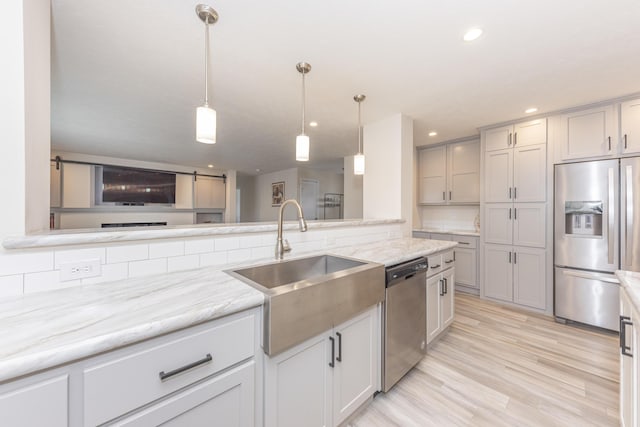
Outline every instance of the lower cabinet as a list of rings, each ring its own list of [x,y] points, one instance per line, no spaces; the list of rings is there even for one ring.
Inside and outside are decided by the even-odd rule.
[[[256,389],[256,376],[259,370],[256,354],[261,351],[259,343],[260,309],[251,309],[92,357],[19,380],[0,384],[0,426],[24,427],[39,426],[87,426],[104,425],[127,426],[205,426],[212,425],[250,427],[260,423],[262,406],[262,389]]]
[[[35,426],[66,427],[68,423],[68,375],[64,374],[50,379],[43,379],[34,383],[29,380],[23,385],[6,392],[0,392],[0,426]]]
[[[432,275],[428,274],[426,282],[427,329],[427,345],[438,336],[454,321],[454,314],[455,268],[450,264],[452,266],[439,273]],[[447,258],[446,254],[441,257]],[[429,257],[430,262],[433,257]]]
[[[484,295],[487,297],[540,309],[544,309],[546,304],[545,273],[546,268],[545,259],[545,250],[541,249],[515,246],[486,244],[484,251]]]
[[[633,310],[626,292],[621,286],[620,299],[620,407],[620,419],[622,427],[627,427],[638,426],[640,422],[640,352],[640,314]]]
[[[374,307],[344,323],[281,354],[265,359],[265,427],[311,426],[337,426],[372,396],[377,389],[378,345],[378,308]]]

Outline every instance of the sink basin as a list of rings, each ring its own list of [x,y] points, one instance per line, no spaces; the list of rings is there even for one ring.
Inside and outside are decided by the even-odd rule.
[[[252,267],[233,271],[237,274],[254,283],[250,283],[260,290],[261,288],[272,289],[287,285],[293,285],[297,283],[298,287],[305,284],[296,282],[306,281],[310,282],[316,279],[324,280],[325,277],[334,273],[365,265],[365,262],[329,255],[318,256],[305,258]]]
[[[349,319],[368,308],[384,300],[385,294],[385,277],[383,265],[349,258],[327,255],[316,256],[282,261],[239,269],[227,271],[227,273],[252,286],[265,294],[265,303],[263,309],[263,349],[268,355],[272,356],[282,352]]]

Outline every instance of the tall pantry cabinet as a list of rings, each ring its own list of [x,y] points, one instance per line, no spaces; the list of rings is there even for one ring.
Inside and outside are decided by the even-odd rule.
[[[481,296],[508,302],[540,310],[547,310],[546,273],[547,241],[547,119],[540,119],[483,130],[481,142],[482,158],[482,186],[481,209],[482,225]]]

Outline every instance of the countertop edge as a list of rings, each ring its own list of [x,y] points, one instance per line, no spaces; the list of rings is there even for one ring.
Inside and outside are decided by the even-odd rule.
[[[463,236],[480,237],[480,232],[477,232],[469,230],[459,230],[453,229],[449,230],[449,229],[445,230],[429,228],[414,228],[411,232],[421,232],[441,234],[458,235]]]
[[[630,302],[632,303],[636,311],[640,312],[640,273],[636,272],[626,271],[622,270],[618,270],[614,273],[618,278],[622,287],[626,292],[629,297]]]
[[[99,244],[164,239],[252,233],[271,232],[277,230],[277,223],[263,223],[227,224],[180,226],[165,228],[152,227],[141,229],[131,229],[114,231],[99,229],[76,230],[75,232],[53,231],[21,236],[8,236],[2,242],[2,246],[6,249],[21,249],[51,247],[68,245]],[[361,219],[357,220],[321,221],[308,221],[309,230],[345,227],[393,224],[404,223],[404,219]],[[284,224],[284,230],[291,230],[299,228],[297,222],[289,221]]]

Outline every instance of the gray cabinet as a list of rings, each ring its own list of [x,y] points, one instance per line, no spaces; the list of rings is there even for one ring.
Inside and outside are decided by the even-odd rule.
[[[431,205],[456,204],[479,204],[479,191],[480,145],[477,140],[473,140],[447,144],[432,148],[419,149],[419,195],[418,200],[420,204]]]
[[[427,345],[431,342],[447,329],[454,319],[455,272],[454,251],[453,250],[438,254],[429,256],[428,261],[429,269],[427,270],[426,289],[426,304],[427,310],[426,323],[427,335],[426,339]]]
[[[265,427],[328,426],[338,426],[374,394],[377,389],[379,319],[377,306],[338,326],[274,357],[265,359]]]

